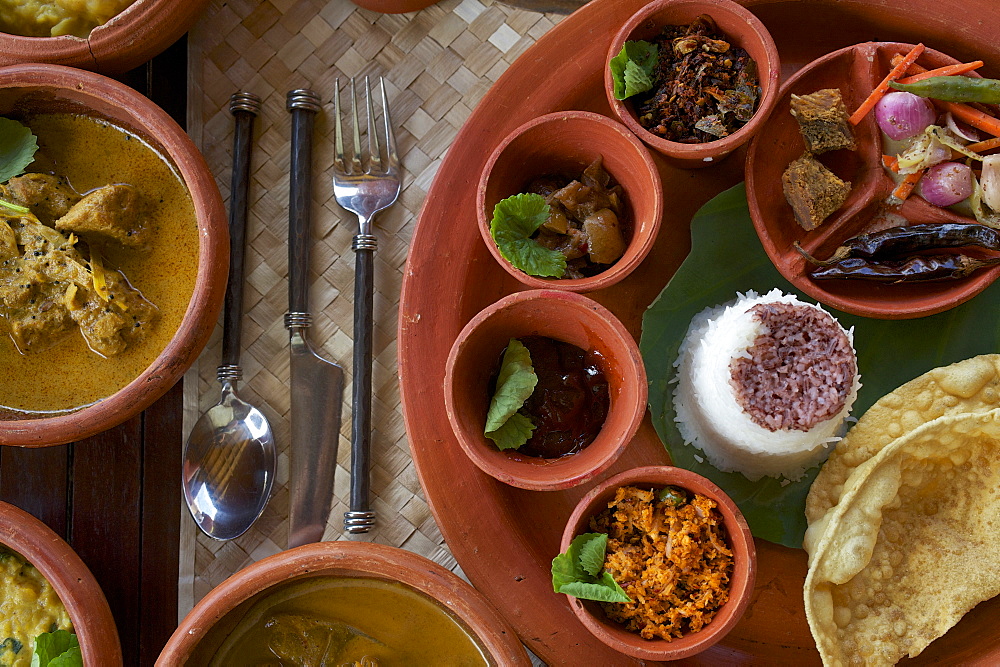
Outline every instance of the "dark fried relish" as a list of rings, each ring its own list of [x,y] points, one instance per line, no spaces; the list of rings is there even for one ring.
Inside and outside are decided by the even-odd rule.
[[[653,73],[655,83],[652,90],[636,95],[635,104],[640,123],[649,131],[670,141],[682,143],[702,143],[716,140],[737,131],[751,119],[757,107],[761,94],[756,64],[744,49],[732,45],[726,36],[719,31],[710,17],[703,15],[688,25],[667,25],[653,41],[658,47],[658,61]]]

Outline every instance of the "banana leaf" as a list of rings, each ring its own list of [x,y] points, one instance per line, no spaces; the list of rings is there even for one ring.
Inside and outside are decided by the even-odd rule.
[[[690,254],[644,315],[640,347],[649,379],[649,404],[654,425],[674,464],[698,473],[714,481],[738,504],[756,537],[800,549],[806,526],[804,511],[806,495],[820,467],[811,468],[801,480],[792,483],[767,477],[752,483],[741,474],[720,472],[704,459],[701,463],[694,457],[701,451],[684,444],[675,424],[672,397],[676,354],[692,317],[705,308],[733,300],[738,292],[753,290],[762,294],[775,287],[814,303],[791,286],[772,265],[755,234],[747,206],[743,183],[725,191],[704,205],[691,222],[692,248]],[[853,327],[862,386],[852,414],[858,417],[879,398],[930,369],[981,354],[1000,352],[1000,283],[960,306],[936,315],[911,320],[891,321],[860,317],[827,308],[846,328]]]

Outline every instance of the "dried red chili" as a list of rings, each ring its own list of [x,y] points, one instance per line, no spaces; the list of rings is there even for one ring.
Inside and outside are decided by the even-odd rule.
[[[761,96],[756,65],[746,51],[731,44],[726,36],[719,31],[710,17],[703,15],[689,25],[667,26],[653,41],[659,48],[658,62],[654,74],[656,84],[652,90],[638,97],[636,103],[640,123],[648,130],[668,140],[683,143],[702,143],[715,140],[735,132],[751,119]]]

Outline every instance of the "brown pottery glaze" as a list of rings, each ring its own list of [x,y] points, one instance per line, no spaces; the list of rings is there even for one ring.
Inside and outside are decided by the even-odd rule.
[[[705,496],[716,501],[724,522],[733,556],[733,572],[730,582],[729,598],[709,624],[701,630],[670,641],[659,639],[648,640],[607,618],[599,603],[567,596],[573,611],[587,629],[603,642],[615,650],[640,659],[665,661],[682,659],[704,651],[722,639],[736,624],[746,610],[752,596],[756,575],[756,552],[749,526],[736,505],[721,489],[708,479],[685,469],[668,466],[648,466],[627,471],[610,478],[594,487],[579,501],[569,519],[562,535],[560,551],[565,552],[574,538],[580,534],[590,532],[589,520],[607,508],[621,486],[635,486],[646,489],[674,486]]]
[[[626,41],[651,40],[667,25],[688,25],[702,15],[709,15],[732,44],[746,50],[757,65],[761,94],[756,112],[749,122],[731,135],[709,142],[691,144],[669,141],[646,130],[639,122],[631,100],[615,100],[613,78],[607,65],[603,71],[605,91],[609,103],[615,115],[646,144],[671,159],[676,166],[688,168],[702,168],[722,159],[747,142],[764,124],[778,98],[779,78],[781,68],[778,50],[768,30],[753,13],[731,0],[657,0],[644,6],[623,25],[612,40],[607,56],[608,62],[619,53]]]
[[[71,36],[45,37],[29,37],[0,33],[0,65],[34,62],[60,64],[111,74],[121,73],[144,63],[178,40],[193,24],[208,4],[208,0],[138,0],[104,25],[94,28],[87,39]]]
[[[57,65],[25,64],[0,68],[0,115],[15,110],[81,113],[108,120],[143,137],[175,166],[190,193],[199,227],[199,255],[198,272],[192,297],[177,332],[153,363],[135,379],[110,397],[75,412],[36,419],[0,420],[0,445],[47,446],[77,441],[117,425],[141,412],[178,381],[206,344],[218,317],[224,295],[228,266],[228,236],[227,221],[220,194],[213,177],[200,153],[186,133],[162,110],[136,91],[104,76]]]
[[[648,418],[615,464],[589,482],[563,491],[534,492],[507,485],[479,471],[460,445],[447,414],[444,381],[447,358],[460,331],[483,308],[525,287],[502,268],[488,251],[476,224],[479,177],[493,151],[514,129],[544,114],[567,109],[588,110],[614,118],[602,83],[612,38],[646,0],[593,0],[563,19],[514,61],[474,109],[440,165],[412,234],[399,311],[398,364],[403,412],[414,465],[430,507],[449,546],[470,581],[498,608],[532,652],[549,664],[638,666],[658,663],[626,656],[602,643],[577,620],[565,595],[553,595],[550,566],[567,521],[578,500],[605,477],[636,467],[669,464],[670,459]],[[771,32],[781,56],[783,78],[825,54],[868,40],[925,43],[965,62],[984,59],[983,76],[1000,76],[1000,17],[991,0],[746,0],[745,4]],[[805,616],[801,591],[807,568],[805,552],[756,539],[758,571],[751,603],[736,627],[714,646],[682,663],[693,665],[821,664]],[[587,295],[608,308],[636,339],[641,334],[642,316],[690,251],[690,219],[711,197],[743,180],[744,146],[729,158],[701,170],[680,169],[654,154],[665,198],[661,228],[648,257],[625,280]],[[1000,598],[982,603],[910,663],[917,665],[954,664],[996,665],[1000,657],[1000,635],[994,631],[1000,610]],[[713,266],[703,266],[705,282],[713,280]],[[669,344],[650,338],[648,345]]]
[[[219,646],[199,646],[215,625],[230,612],[265,591],[289,581],[318,576],[362,577],[398,582],[434,600],[466,629],[497,665],[530,666],[526,652],[512,629],[493,607],[471,586],[443,567],[417,554],[399,548],[373,543],[339,541],[309,544],[275,554],[239,571],[217,586],[188,613],[168,641],[156,662],[161,667],[189,664],[193,655],[212,655]],[[234,624],[240,619],[231,617],[225,620]]]
[[[19,553],[41,573],[52,586],[69,614],[80,645],[84,664],[114,667],[122,664],[122,656],[116,624],[104,594],[88,568],[70,546],[46,525],[30,514],[8,503],[0,502],[0,543]]]
[[[570,292],[551,290],[536,290],[515,293],[490,306],[473,318],[457,337],[447,361],[445,376],[445,407],[456,437],[469,458],[484,472],[505,484],[537,491],[566,489],[585,483],[612,465],[635,434],[646,410],[647,388],[645,372],[637,345],[631,335],[607,309],[586,297]],[[596,439],[580,451],[560,458],[544,459],[522,455],[515,450],[500,451],[483,433],[490,401],[489,381],[510,339],[531,335],[543,336],[571,344],[587,351],[596,351],[609,386],[610,404],[607,417]]]
[[[478,191],[477,210],[480,232],[492,255],[509,274],[528,287],[560,289],[577,292],[587,292],[605,288],[622,280],[641,263],[654,243],[662,219],[663,195],[658,172],[648,150],[626,127],[600,114],[581,111],[561,111],[536,118],[518,128],[500,143],[489,159],[482,175]],[[614,182],[622,186],[625,203],[625,214],[622,224],[627,243],[624,254],[606,270],[593,276],[575,279],[555,279],[532,276],[512,266],[500,253],[489,231],[495,205],[502,199],[526,191],[532,179],[551,174],[581,174],[596,158],[602,158],[603,166]]]
[[[915,192],[895,211],[884,204],[896,185],[882,166],[881,134],[872,111],[854,129],[857,151],[840,150],[823,153],[818,159],[853,187],[845,204],[814,230],[807,232],[796,222],[782,191],[782,171],[805,151],[798,124],[789,111],[790,94],[808,94],[824,88],[840,88],[848,113],[853,112],[891,69],[891,56],[908,53],[913,44],[868,42],[837,50],[807,65],[782,86],[777,106],[769,121],[752,142],[747,159],[747,196],[752,219],[764,248],[777,269],[799,289],[824,304],[846,312],[881,319],[903,319],[919,317],[947,310],[974,297],[1000,276],[1000,266],[986,269],[960,280],[919,283],[882,284],[853,280],[816,281],[808,277],[812,267],[792,245],[797,242],[814,257],[826,258],[844,241],[857,235],[905,222],[887,221],[887,214],[902,215],[911,222],[976,222],[950,210],[929,204]],[[958,62],[953,58],[928,47],[917,62],[930,69]]]

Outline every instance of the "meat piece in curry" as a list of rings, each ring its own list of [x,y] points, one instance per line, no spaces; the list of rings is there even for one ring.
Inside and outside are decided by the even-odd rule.
[[[556,176],[545,176],[532,181],[527,192],[543,195],[550,207],[549,217],[542,225],[535,240],[544,247],[561,252],[567,257],[567,266],[563,278],[579,278],[599,273],[622,256],[626,245],[622,224],[624,209],[621,185],[612,184],[610,175],[602,168],[603,159],[599,157],[584,170],[579,180]]]
[[[67,335],[79,330],[91,350],[105,357],[114,356],[144,336],[157,317],[157,308],[132,287],[123,273],[103,267],[101,244],[110,239],[117,241],[138,238],[140,204],[138,195],[131,186],[116,185],[99,188],[82,198],[58,178],[42,174],[11,178],[6,191],[19,204],[50,218],[74,199],[78,200],[53,222],[55,230],[31,213],[0,222],[0,319],[20,352],[29,353],[50,347]],[[75,230],[67,235],[60,233],[60,229]]]
[[[63,177],[44,173],[29,173],[11,179],[0,188],[4,199],[20,206],[28,207],[37,219],[44,224],[52,226],[56,220],[66,214],[82,197],[71,188]]]

